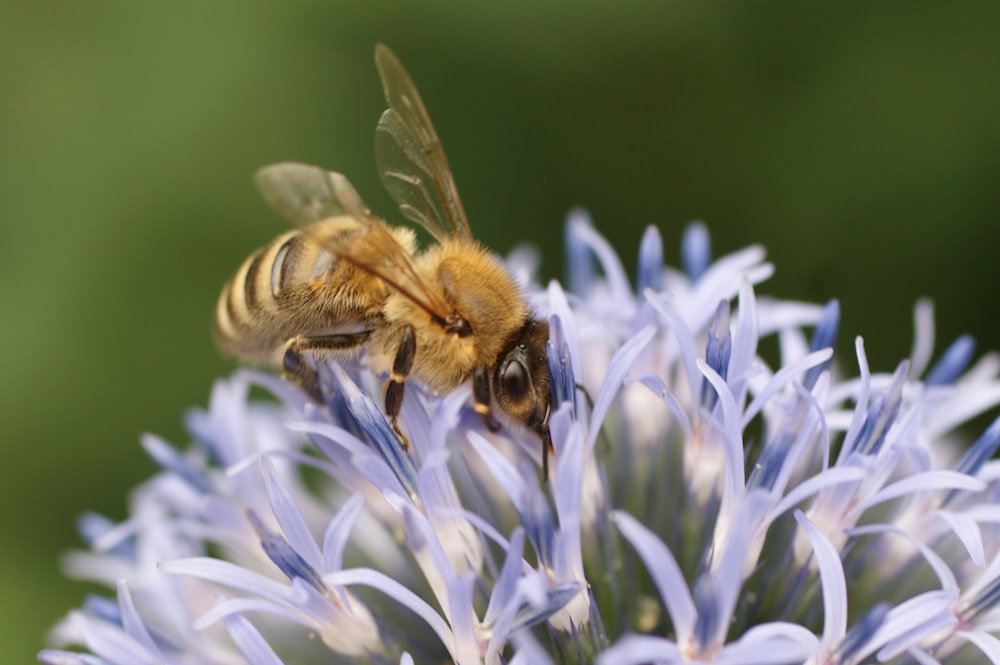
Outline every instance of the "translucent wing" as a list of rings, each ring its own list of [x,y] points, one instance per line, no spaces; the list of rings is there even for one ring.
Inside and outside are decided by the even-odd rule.
[[[358,219],[371,218],[371,213],[349,181],[342,174],[325,171],[319,167],[295,162],[282,162],[263,167],[256,172],[255,180],[266,201],[282,216],[297,226],[302,227],[324,219],[345,215]]]
[[[456,235],[472,239],[472,235],[442,146],[414,84],[402,64],[388,47],[381,44],[376,46],[375,58],[389,108],[382,114],[376,129],[376,161],[382,182],[399,207],[403,215],[427,229],[438,241]]]
[[[319,167],[300,163],[284,162],[262,167],[256,174],[256,182],[266,201],[281,215],[297,226],[312,239],[330,252],[381,279],[424,310],[439,324],[445,325],[452,314],[447,303],[424,284],[415,271],[408,252],[382,223],[374,217],[354,188],[342,174],[325,171]],[[328,227],[315,222],[346,215],[357,224],[352,227],[340,227],[336,233],[329,232]]]

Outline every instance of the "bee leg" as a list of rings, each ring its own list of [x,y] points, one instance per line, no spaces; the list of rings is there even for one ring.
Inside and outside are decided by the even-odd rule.
[[[283,358],[283,368],[285,376],[298,383],[303,390],[317,403],[322,403],[323,399],[319,386],[318,375],[315,369],[308,365],[301,353],[294,345],[294,340],[286,346]]]
[[[542,447],[541,451],[542,457],[542,465],[543,483],[547,483],[549,478],[549,455],[554,453],[549,426],[549,418],[551,410],[547,405],[543,418],[534,427],[535,432],[540,436]]]
[[[399,437],[404,449],[410,448],[408,440],[399,427],[397,419],[401,409],[405,388],[405,381],[411,370],[416,350],[415,332],[413,326],[408,325],[403,330],[403,335],[395,355],[389,383],[387,387],[384,406],[394,431]]]
[[[541,427],[538,433],[542,442],[542,463],[543,483],[547,483],[549,479],[549,457],[550,453],[554,453],[550,432],[547,423]]]
[[[283,367],[285,374],[293,378],[313,400],[320,404],[324,402],[317,371],[305,360],[303,353],[318,353],[350,350],[358,347],[368,340],[371,331],[361,331],[356,333],[349,333],[311,336],[298,336],[290,340],[286,346],[283,358]]]
[[[484,366],[479,366],[474,368],[473,373],[473,395],[475,411],[482,416],[484,424],[490,432],[498,432],[501,428],[499,423],[492,415],[490,405],[490,387],[488,369]]]

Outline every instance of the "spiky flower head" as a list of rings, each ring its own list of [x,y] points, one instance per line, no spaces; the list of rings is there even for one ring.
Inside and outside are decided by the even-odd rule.
[[[971,367],[972,341],[961,337],[934,362],[931,305],[918,303],[913,356],[886,373],[870,369],[859,338],[851,356],[832,361],[840,308],[760,298],[754,289],[773,273],[758,246],[712,261],[706,229],[695,223],[684,233],[682,271],[665,266],[659,232],[651,227],[642,238],[634,287],[608,244],[579,211],[567,221],[570,285],[535,286],[525,252],[510,258],[538,314],[551,322],[548,359],[553,379],[551,474],[541,478],[541,448],[531,432],[485,430],[465,388],[440,396],[409,388],[401,418],[412,446],[405,452],[379,408],[383,380],[358,365],[318,367],[327,404],[320,407],[276,377],[244,370],[215,384],[208,409],[192,411],[187,420],[193,443],[180,451],[151,435],[142,444],[163,470],[133,491],[124,523],[88,514],[79,523],[90,549],[67,557],[68,573],[114,587],[115,598],[92,597],[57,626],[51,638],[61,649],[80,644],[88,653],[51,649],[38,656],[49,664],[287,665],[305,663],[683,663],[852,665],[868,662],[1000,662],[1000,528],[1000,466],[990,460],[1000,441],[1000,423],[994,423],[971,447],[957,443],[956,427],[1000,403],[1000,360],[990,354]],[[252,385],[270,391],[277,400],[249,398]]]

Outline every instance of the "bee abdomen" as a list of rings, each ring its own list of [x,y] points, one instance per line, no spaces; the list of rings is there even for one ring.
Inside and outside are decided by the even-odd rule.
[[[220,347],[227,353],[249,360],[258,360],[273,353],[276,348],[295,335],[308,332],[307,328],[318,316],[313,285],[329,279],[338,262],[338,258],[299,231],[289,231],[247,258],[221,293],[216,312],[216,337]]]
[[[216,342],[222,351],[244,361],[271,364],[280,363],[281,350],[294,337],[315,337],[354,331],[379,324],[388,290],[383,282],[358,266],[342,258],[324,243],[327,236],[339,238],[342,246],[350,249],[352,245],[343,243],[344,237],[364,237],[358,223],[350,217],[336,217],[320,221],[304,230],[295,230],[285,233],[247,258],[223,290],[217,305],[215,327]],[[400,241],[412,252],[412,233],[397,232]]]

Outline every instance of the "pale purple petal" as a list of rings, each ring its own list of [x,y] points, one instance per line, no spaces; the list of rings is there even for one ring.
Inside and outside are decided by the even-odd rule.
[[[338,365],[332,365],[332,372],[351,412],[375,448],[394,473],[409,495],[416,495],[417,470],[413,460],[403,449],[398,437],[392,430],[381,411],[367,394],[360,390],[351,378]]]
[[[970,335],[964,335],[956,339],[933,366],[927,372],[924,381],[927,386],[942,386],[954,383],[967,368],[975,350],[975,341]]]
[[[926,424],[925,428],[927,436],[938,437],[953,430],[960,425],[1000,404],[1000,382],[991,382],[987,384],[967,384],[963,381],[956,384],[954,391],[946,403],[941,403],[935,413],[935,418]]]
[[[39,652],[38,657],[39,662],[45,665],[107,665],[107,661],[92,655],[62,651],[58,650],[47,649]]]
[[[714,553],[718,558],[713,558],[711,563],[716,593],[714,608],[718,613],[720,632],[715,636],[717,641],[723,641],[742,587],[745,567],[751,563],[747,559],[747,548],[751,527],[757,520],[767,500],[763,493],[755,492],[747,495],[744,500],[734,503],[732,509],[735,518],[726,531],[721,543],[717,537],[713,547]],[[723,519],[720,514],[720,524]]]
[[[464,574],[453,579],[448,588],[449,609],[447,614],[452,631],[454,643],[454,650],[453,655],[457,663],[479,664],[481,662],[479,644],[474,626],[475,612],[473,602],[473,588],[474,576],[470,574]]]
[[[996,418],[991,424],[969,449],[956,466],[957,471],[970,475],[976,475],[986,462],[990,460],[1000,445],[1000,418]],[[953,493],[949,493],[946,497],[946,502],[954,498]]]
[[[715,389],[718,396],[722,415],[721,432],[725,450],[724,454],[725,470],[725,486],[723,496],[725,502],[735,501],[745,487],[742,430],[739,424],[739,413],[733,397],[724,379],[700,359],[696,363],[698,368]]]
[[[603,381],[595,399],[594,407],[590,420],[588,448],[592,448],[600,431],[600,427],[614,398],[618,392],[625,376],[634,361],[652,340],[656,332],[654,326],[648,325],[637,333],[617,350],[610,362]]]
[[[564,231],[566,248],[569,286],[573,292],[582,296],[589,293],[595,281],[596,271],[592,253],[580,231],[581,227],[589,227],[593,225],[590,216],[583,208],[572,208],[566,217]]]
[[[356,493],[337,513],[328,526],[324,536],[322,556],[323,556],[323,564],[322,569],[324,573],[340,570],[342,566],[344,549],[348,541],[351,528],[364,506],[364,496]]]
[[[878,603],[869,609],[857,620],[851,626],[844,637],[835,646],[832,650],[825,649],[841,661],[845,663],[863,662],[862,657],[880,645],[874,640],[884,625],[890,609],[889,603]]]
[[[122,627],[126,634],[133,639],[147,651],[152,654],[162,658],[162,654],[159,648],[154,642],[136,608],[126,582],[122,579],[117,586],[117,592],[118,602],[121,612]]]
[[[477,571],[481,569],[484,555],[480,537],[463,517],[458,509],[461,503],[447,465],[449,455],[446,450],[439,450],[430,454],[419,472],[417,489],[426,514],[437,535],[437,539],[441,544],[455,570],[461,571],[467,568]]]
[[[854,528],[847,530],[848,535],[855,536],[876,533],[885,533],[898,535],[905,538],[917,547],[923,557],[934,571],[943,590],[959,594],[959,588],[956,578],[946,562],[932,549],[918,539],[912,534],[902,529],[886,525],[869,525]]]
[[[193,623],[194,627],[199,630],[203,630],[221,620],[225,620],[231,616],[251,612],[261,613],[281,618],[287,621],[307,626],[312,629],[318,629],[316,622],[302,611],[291,606],[291,602],[282,604],[267,600],[248,598],[232,598],[219,600]],[[292,594],[288,594],[290,601]]]
[[[915,647],[909,647],[906,651],[907,654],[915,660],[918,665],[941,665],[940,661],[934,658],[924,651]]]
[[[790,382],[801,374],[807,373],[810,369],[820,366],[829,361],[833,353],[831,349],[821,349],[787,365],[777,372],[768,383],[764,390],[758,393],[744,412],[742,418],[742,427],[748,426],[751,420],[756,417],[765,404],[770,400],[781,390],[787,387]]]
[[[671,618],[680,641],[687,642],[692,634],[696,618],[696,611],[694,602],[682,572],[676,560],[663,542],[634,518],[626,513],[616,510],[611,518],[625,537],[632,545],[643,561]]]
[[[266,489],[272,510],[284,536],[295,551],[306,560],[308,564],[317,570],[321,570],[323,561],[321,552],[295,501],[283,485],[272,462],[264,457],[261,464]]]
[[[715,661],[719,665],[789,665],[800,664],[818,651],[818,641],[814,635],[800,626],[787,623],[773,623],[754,627],[747,631],[737,642],[727,645]]]
[[[876,395],[869,405],[867,416],[863,422],[856,437],[850,442],[851,449],[862,454],[871,455],[877,455],[881,449],[891,426],[895,421],[902,405],[902,392],[909,369],[909,362],[905,359],[897,367],[894,373],[890,387],[884,392]]]
[[[301,579],[307,582],[320,592],[324,593],[328,591],[323,585],[319,570],[305,559],[288,541],[283,535],[272,530],[254,510],[248,510],[247,515],[254,530],[257,534],[264,552],[267,556],[290,581]],[[319,559],[318,548],[316,558]]]
[[[141,438],[142,447],[157,464],[181,478],[195,490],[206,494],[212,491],[211,483],[196,466],[187,460],[161,438],[151,434],[144,434]]]
[[[681,247],[682,267],[692,282],[696,281],[704,274],[711,262],[711,241],[707,226],[701,222],[694,222],[686,226],[682,238]]]
[[[287,595],[287,586],[284,584],[229,562],[203,557],[166,561],[159,566],[164,573],[193,576],[272,600],[283,600]]]
[[[454,430],[458,423],[461,411],[469,397],[469,391],[465,389],[458,389],[438,400],[434,400],[433,411],[427,413],[430,423],[428,440],[430,444],[430,450],[441,450],[445,448],[449,432]],[[415,406],[419,406],[415,400],[410,402]],[[420,411],[424,409],[414,409]]]
[[[770,440],[766,443],[757,460],[747,482],[747,490],[758,488],[780,493],[785,491],[803,457],[807,455],[815,457],[818,453],[821,461],[820,475],[827,467],[829,444],[829,432],[822,414],[822,408],[814,398],[801,384],[796,384],[796,392],[802,398],[787,421],[781,425]],[[818,452],[816,449],[816,434],[820,437]]]
[[[812,545],[820,575],[824,612],[824,623],[822,641],[828,648],[838,642],[846,635],[848,605],[847,588],[842,564],[835,548],[822,532],[798,509],[795,513],[795,520],[806,532]]]
[[[601,653],[596,658],[596,665],[668,665],[687,662],[687,660],[676,644],[664,638],[644,635],[627,634]]]
[[[923,373],[932,356],[935,341],[934,308],[932,301],[922,297],[916,302],[913,313],[914,323],[914,333],[913,347],[910,355],[912,376],[919,376]]]
[[[523,498],[525,490],[524,480],[515,468],[497,448],[483,438],[478,432],[469,431],[467,435],[470,443],[483,460],[497,482],[517,510],[521,513],[523,506]]]
[[[813,352],[828,348],[834,348],[840,321],[840,309],[839,302],[835,299],[828,302],[824,309],[820,320],[817,324],[812,339],[811,337],[809,351]],[[828,361],[822,364],[812,368],[807,371],[802,381],[807,390],[812,390],[821,374],[829,370],[832,361]]]
[[[691,330],[664,296],[648,290],[644,294],[646,299],[665,320],[667,329],[673,336],[680,350],[680,360],[684,367],[688,390],[692,396],[698,394],[698,386],[701,375],[697,367],[698,352]]]
[[[432,526],[424,515],[406,503],[402,508],[402,512],[405,540],[420,569],[431,588],[446,617],[450,616],[449,597],[448,591],[457,576],[456,571],[437,537]]]
[[[492,624],[496,618],[516,597],[516,586],[523,570],[522,560],[524,545],[524,531],[519,526],[511,535],[508,551],[501,570],[494,584],[492,593],[482,622],[486,624]]]
[[[583,436],[582,425],[574,424],[566,438],[564,453],[565,460],[558,466],[555,481],[556,485],[554,495],[559,526],[555,535],[553,565],[556,583],[578,582],[581,590],[587,588],[581,546],[581,506],[583,483]],[[581,625],[585,623],[589,614],[589,597],[584,593],[580,593],[553,622],[559,627],[568,628],[568,624]]]
[[[642,293],[647,287],[656,292],[662,289],[663,258],[663,248],[662,239],[658,229],[650,224],[644,231],[640,244],[635,293]]]
[[[955,636],[960,637],[975,645],[989,660],[994,665],[1000,665],[1000,640],[992,635],[984,632],[958,631]]]
[[[976,520],[968,515],[945,510],[935,511],[934,515],[948,524],[952,532],[960,540],[973,563],[979,567],[984,567],[986,563],[986,553],[982,533]]]
[[[865,654],[882,645],[877,654],[880,661],[892,658],[923,639],[957,623],[957,619],[951,609],[951,605],[955,598],[955,591],[931,591],[916,596],[898,605],[889,611],[884,623],[861,654]]]
[[[855,351],[858,362],[859,373],[857,394],[854,399],[856,406],[852,413],[852,420],[843,438],[844,442],[852,442],[856,440],[857,434],[865,420],[871,388],[871,378],[862,338],[855,337]],[[842,445],[836,464],[842,464],[853,451],[853,446]],[[844,399],[844,396],[831,394],[830,398],[835,400]]]
[[[629,302],[633,299],[631,288],[623,267],[617,254],[604,237],[599,234],[589,222],[580,217],[573,217],[568,221],[575,235],[587,246],[597,259],[601,267],[609,289],[611,298],[616,302],[621,304]]]
[[[694,435],[692,424],[685,409],[674,394],[668,390],[666,384],[661,377],[649,374],[643,374],[636,377],[627,378],[624,383],[628,385],[637,381],[641,383],[664,401],[677,421],[677,426],[681,428],[685,440],[693,440]]]
[[[765,648],[770,648],[781,643],[797,650],[804,650],[806,654],[813,654],[821,647],[820,640],[811,631],[795,623],[783,622],[771,622],[750,628],[737,642],[740,647]]]
[[[251,665],[284,665],[283,661],[276,654],[263,637],[247,619],[239,615],[232,615],[225,618],[225,624],[234,642],[247,659]]]
[[[406,494],[404,486],[383,459],[374,452],[365,444],[345,429],[325,423],[305,421],[288,423],[289,429],[310,434],[313,441],[323,454],[340,466],[354,466],[353,472],[365,478],[375,487],[390,488],[397,493]]]
[[[515,652],[513,657],[510,661],[509,665],[553,665],[553,661],[540,643],[531,637],[530,633],[522,632],[514,635],[512,640],[515,646]]]
[[[776,504],[772,511],[772,516],[776,517],[798,505],[804,500],[826,489],[842,484],[857,483],[867,478],[865,469],[857,467],[835,467],[827,470],[821,474],[810,478],[790,491],[783,499]]]
[[[744,403],[747,378],[754,372],[758,340],[758,324],[757,301],[752,287],[749,282],[744,280],[740,287],[737,325],[732,337],[732,347],[729,367],[730,389],[740,404]]]
[[[773,268],[770,264],[762,263],[766,253],[761,246],[752,246],[720,258],[712,264],[696,283],[691,299],[693,307],[685,314],[694,329],[702,329],[707,323],[716,305],[720,300],[732,298],[738,291],[744,277],[752,284],[756,284],[768,278],[773,272]]]
[[[582,380],[583,375],[582,362],[582,355],[578,330],[574,322],[576,320],[565,293],[557,281],[551,281],[548,286],[546,293],[550,316],[559,317],[561,330],[565,339],[565,346],[569,353],[569,359],[573,374],[578,380]]]
[[[562,320],[559,315],[552,314],[549,319],[549,330],[550,336],[546,346],[546,353],[548,365],[552,380],[552,391],[555,409],[565,402],[570,402],[573,406],[575,412],[577,407],[576,396],[578,391],[567,342],[563,328]]]
[[[338,571],[324,576],[328,584],[338,586],[362,585],[376,589],[412,611],[425,621],[438,637],[440,641],[455,658],[453,637],[449,626],[433,608],[417,594],[395,580],[375,570],[364,568],[355,568]]]
[[[119,664],[153,662],[162,656],[158,650],[152,654],[141,644],[123,632],[120,627],[100,622],[86,621],[83,626],[82,631],[87,648],[112,663]]]
[[[580,596],[587,593],[586,585],[578,582],[567,582],[553,585],[546,588],[542,585],[544,579],[541,573],[536,573],[519,580],[518,588],[520,597],[528,604],[516,612],[509,625],[510,631],[516,631],[553,618],[559,612],[573,603],[579,603]],[[591,603],[589,597],[584,604],[589,608]],[[539,591],[537,599],[532,591]],[[584,623],[577,623],[578,627]]]
[[[983,491],[986,487],[985,483],[977,479],[961,473],[947,470],[939,470],[917,473],[906,477],[881,489],[859,505],[862,511],[877,505],[916,493],[944,489],[956,489],[974,492]]]

